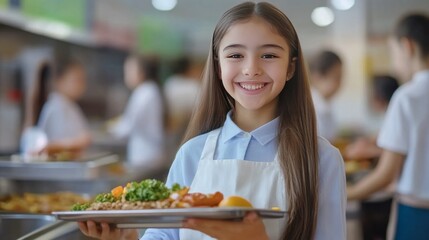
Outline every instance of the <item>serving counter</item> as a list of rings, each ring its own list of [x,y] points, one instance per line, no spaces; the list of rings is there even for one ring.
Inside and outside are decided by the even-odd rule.
[[[12,196],[39,195],[66,192],[90,198],[101,192],[107,191],[115,186],[122,185],[130,181],[140,180],[144,178],[161,178],[166,171],[165,168],[159,169],[141,168],[133,166],[129,167],[122,162],[117,155],[104,152],[97,153],[88,153],[79,158],[70,161],[52,162],[25,162],[12,160],[12,158],[0,157],[0,209],[3,204],[7,204],[6,199],[10,200]],[[41,213],[5,210],[0,210],[0,232],[1,239],[63,239],[84,240],[88,239],[78,230],[76,223],[72,223],[59,221],[53,216],[49,212]]]
[[[95,179],[101,177],[103,173],[103,167],[118,162],[118,157],[115,155],[107,153],[89,153],[75,160],[59,161],[38,161],[30,162],[20,161],[18,156],[14,157],[18,160],[16,160],[9,158],[0,158],[0,177],[11,179],[24,180],[50,180],[54,181],[61,180],[86,180]]]

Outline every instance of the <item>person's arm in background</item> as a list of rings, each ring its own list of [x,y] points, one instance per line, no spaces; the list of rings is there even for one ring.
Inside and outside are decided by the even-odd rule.
[[[131,133],[135,131],[140,131],[142,129],[142,125],[147,124],[154,124],[151,122],[147,123],[147,119],[153,117],[151,116],[152,112],[152,109],[160,107],[159,103],[154,102],[157,98],[154,96],[158,93],[153,91],[155,90],[149,86],[139,87],[134,90],[130,98],[123,115],[119,117],[117,123],[113,125],[109,132],[119,139],[124,139],[130,136]]]
[[[393,182],[400,172],[402,168],[405,159],[405,155],[387,150],[384,150],[378,163],[375,169],[368,175],[356,184],[347,188],[347,195],[349,200],[359,200],[364,199],[368,197],[372,194],[387,187],[391,182]]]
[[[123,114],[115,119],[116,122],[112,124],[108,130],[108,132],[112,134],[116,137],[120,139],[124,139],[128,137],[131,133],[134,128],[135,125],[138,121],[140,110],[139,111],[140,105],[139,107],[140,98],[142,98],[145,96],[138,96],[136,91],[134,91],[131,96],[127,104],[127,105]]]
[[[91,143],[91,135],[88,133],[83,133],[76,137],[69,139],[60,140],[49,142],[48,144],[43,151],[44,151],[49,154],[53,154],[64,151],[70,151],[77,152],[82,151],[88,147]]]
[[[356,184],[348,188],[348,197],[350,200],[357,199],[364,199],[375,192],[383,189],[396,179],[402,169],[408,149],[408,142],[410,131],[408,122],[411,122],[407,119],[413,115],[407,112],[405,102],[401,99],[400,90],[395,92],[387,111],[385,119],[377,140],[377,145],[384,149],[376,167],[372,172]]]
[[[356,140],[345,148],[345,158],[347,159],[358,160],[364,160],[376,158],[380,157],[383,151],[384,150],[377,146],[375,137],[361,137]]]
[[[52,154],[64,151],[73,151],[78,152],[86,149],[91,143],[91,136],[87,121],[82,112],[77,105],[72,107],[67,107],[61,105],[51,104],[52,106],[43,109],[41,118],[38,124],[39,127],[47,134],[49,141],[48,144],[43,151]],[[70,128],[74,136],[65,137],[63,131]],[[49,139],[52,135],[54,139]],[[65,135],[70,135],[70,131],[69,133]]]

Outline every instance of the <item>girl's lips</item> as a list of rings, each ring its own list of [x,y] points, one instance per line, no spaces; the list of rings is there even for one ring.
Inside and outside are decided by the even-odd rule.
[[[268,84],[269,83],[258,82],[258,83],[240,82],[239,82],[235,84],[242,90],[248,94],[257,94],[263,91],[264,89]]]

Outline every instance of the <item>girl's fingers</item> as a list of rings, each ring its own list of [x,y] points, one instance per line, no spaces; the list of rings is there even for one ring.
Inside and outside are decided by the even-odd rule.
[[[199,231],[204,233],[212,237],[220,239],[238,239],[235,237],[240,236],[245,232],[254,232],[255,236],[250,235],[249,238],[257,236],[265,232],[265,228],[260,218],[256,213],[253,212],[246,215],[243,219],[243,221],[237,222],[226,221],[218,220],[196,219],[188,219],[184,222],[183,227]]]
[[[249,213],[244,217],[242,222],[234,222],[218,220],[198,219],[187,219],[184,223],[183,227],[192,229],[196,227],[201,228],[218,228],[220,227],[230,229],[235,229],[238,225],[242,225],[243,223],[248,224],[254,224],[259,221],[261,221],[259,217],[255,212],[250,212],[252,213]]]
[[[111,233],[110,226],[106,223],[101,223],[101,239],[109,239],[111,237]]]
[[[78,222],[78,226],[80,230],[84,235],[88,235],[88,228],[86,222]]]
[[[184,223],[184,227],[202,232],[212,237],[217,237],[216,233],[220,232],[219,231],[219,228],[223,228],[222,227],[218,225],[222,225],[221,221],[200,219],[187,219]],[[222,229],[225,230],[227,229]]]
[[[99,231],[96,226],[95,222],[91,221],[88,221],[87,224],[88,230],[88,234],[90,237],[99,238],[100,238],[101,233],[100,235]]]
[[[253,223],[259,221],[260,221],[260,219],[257,213],[253,212],[248,213],[244,218],[243,221],[246,222]]]

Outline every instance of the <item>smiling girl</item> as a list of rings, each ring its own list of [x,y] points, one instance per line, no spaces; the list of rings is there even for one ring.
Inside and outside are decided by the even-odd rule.
[[[316,120],[301,48],[296,32],[286,15],[269,3],[255,3],[245,2],[226,11],[215,28],[203,78],[203,87],[200,103],[196,110],[185,138],[186,142],[179,150],[171,167],[167,181],[169,185],[176,182],[190,187],[190,191],[208,193],[220,190],[225,196],[238,195],[250,200],[255,208],[270,208],[275,206],[288,212],[287,217],[279,220],[263,220],[253,213],[249,214],[240,222],[199,219],[188,219],[181,229],[148,229],[142,239],[259,239],[324,239],[328,240],[345,239],[345,177],[342,159],[338,151],[322,138],[317,137]],[[108,230],[120,234],[118,230],[111,230],[105,224],[105,231],[95,231],[91,221],[92,226],[81,224],[82,231],[93,231],[92,236],[100,236]]]

